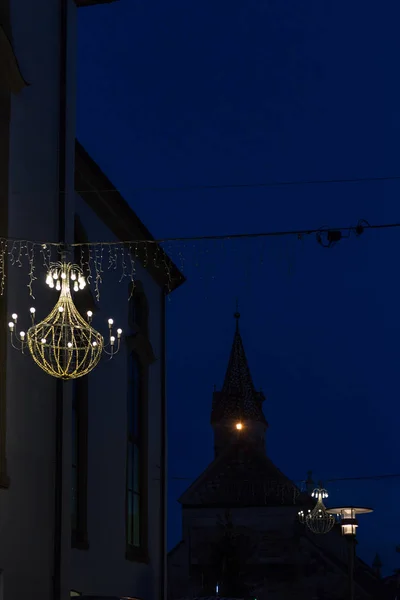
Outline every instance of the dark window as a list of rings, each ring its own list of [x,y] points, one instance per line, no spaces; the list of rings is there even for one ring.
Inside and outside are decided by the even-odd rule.
[[[129,547],[140,548],[143,546],[142,516],[142,485],[143,479],[142,466],[143,462],[142,458],[142,444],[143,434],[141,424],[142,409],[141,402],[143,385],[142,378],[142,370],[137,355],[133,352],[129,352],[128,357],[127,416],[127,436],[128,440],[127,447],[127,496],[126,500],[127,504],[127,543]]]
[[[88,424],[88,379],[86,375],[85,377],[72,380],[72,470],[71,493],[71,520],[72,546],[79,549],[88,549],[87,526],[87,469],[88,465],[87,454]]]
[[[142,283],[137,281],[134,286],[134,290],[130,289],[131,297],[129,304],[129,324],[133,332],[137,333],[138,332],[147,337],[148,335],[148,327],[149,309],[147,299],[144,293]]]
[[[151,345],[147,336],[148,306],[141,282],[135,282],[135,286],[129,302],[129,312],[128,317],[131,333],[125,338],[127,351],[127,446],[126,469],[126,558],[143,562],[148,560],[147,551],[147,502],[148,498],[147,463],[147,406],[148,384],[148,367],[154,359]]]
[[[145,301],[144,297],[140,293],[136,293],[134,297],[133,307],[134,313],[135,321],[140,331],[147,335],[147,319]]]

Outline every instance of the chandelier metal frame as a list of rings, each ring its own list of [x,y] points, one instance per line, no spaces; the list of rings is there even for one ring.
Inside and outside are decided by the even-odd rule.
[[[51,263],[46,278],[46,282],[49,287],[60,292],[58,301],[46,318],[35,324],[36,309],[32,307],[30,311],[32,325],[27,332],[21,331],[17,333],[18,314],[13,313],[9,326],[12,346],[23,353],[28,349],[35,363],[49,375],[63,380],[74,379],[85,376],[95,368],[105,353],[111,360],[120,348],[122,329],[117,329],[115,337],[113,330],[114,321],[110,318],[108,322],[108,341],[106,342],[101,334],[91,326],[93,314],[91,310],[87,311],[87,321],[81,316],[72,299],[71,286],[76,293],[84,289],[87,283],[81,268],[75,264],[62,261]]]
[[[316,498],[317,500],[315,507],[306,513],[303,510],[299,511],[298,516],[301,523],[306,525],[310,531],[316,534],[326,534],[330,532],[336,523],[335,517],[326,510],[323,500],[329,496],[326,489],[319,487],[312,492],[311,497]]]

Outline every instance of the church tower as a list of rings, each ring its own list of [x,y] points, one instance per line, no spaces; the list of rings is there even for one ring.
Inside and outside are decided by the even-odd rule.
[[[265,454],[265,436],[268,425],[262,410],[262,404],[265,399],[264,394],[255,389],[248,364],[239,327],[240,314],[235,312],[236,326],[232,347],[224,382],[221,391],[214,391],[211,416],[211,422],[214,432],[214,452],[216,457],[231,444],[239,440],[258,446],[259,450]]]

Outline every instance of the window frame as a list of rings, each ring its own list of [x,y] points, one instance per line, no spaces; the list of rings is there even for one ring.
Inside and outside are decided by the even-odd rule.
[[[137,281],[129,285],[129,311],[128,320],[129,326],[133,334],[139,334],[148,339],[149,335],[148,327],[149,323],[149,306],[141,281]],[[141,318],[137,319],[138,312]]]
[[[126,545],[125,558],[131,561],[148,563],[149,559],[148,551],[148,417],[149,371],[149,366],[156,360],[148,337],[148,304],[141,282],[135,282],[134,290],[130,287],[130,295],[128,321],[131,332],[125,339],[127,354],[127,377],[129,374],[128,369],[132,367],[132,358],[136,359],[139,373],[138,404],[139,438],[136,438],[139,442],[139,499],[140,539],[138,547],[130,543],[128,530],[129,524],[128,502],[129,492],[129,455],[130,443],[135,443],[135,435],[131,441],[128,423],[129,413],[134,414],[129,408],[129,389],[127,384],[126,401],[126,469],[125,492],[125,539]],[[138,297],[142,305],[144,320],[139,327],[134,318],[134,307]],[[134,482],[132,480],[133,492],[134,493]]]
[[[127,417],[126,440],[126,469],[125,492],[125,533],[126,549],[125,556],[127,560],[142,562],[148,562],[148,443],[148,367],[135,348],[131,338],[127,338],[127,368],[133,368],[133,360],[137,361],[138,372],[139,376],[137,405],[138,433],[130,433],[128,421],[129,414],[135,415],[135,406],[129,407],[129,388],[127,385],[127,398],[126,413]],[[129,515],[129,494],[139,497],[139,545],[129,542],[130,536],[129,528],[130,524]],[[139,491],[135,493],[134,470],[134,457],[132,467],[132,489],[129,484],[130,477],[129,468],[129,452],[132,444],[133,452],[137,446],[139,454]],[[133,524],[132,522],[132,535],[134,535]]]

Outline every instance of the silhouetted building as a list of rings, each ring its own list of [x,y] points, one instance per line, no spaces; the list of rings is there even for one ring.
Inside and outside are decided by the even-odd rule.
[[[247,361],[239,328],[239,314],[236,314],[236,328],[227,370],[221,391],[214,391],[211,416],[211,424],[214,431],[214,460],[181,496],[183,540],[168,554],[168,584],[170,600],[188,597],[216,596],[276,600],[341,600],[348,597],[348,544],[337,525],[328,535],[314,535],[298,522],[298,513],[301,508],[314,506],[308,491],[303,493],[273,463],[266,453],[266,435],[268,424],[262,409],[264,395],[255,388]],[[357,599],[368,600],[379,597],[380,581],[374,570],[356,558],[355,577]],[[307,488],[311,488],[311,478],[309,473]]]

